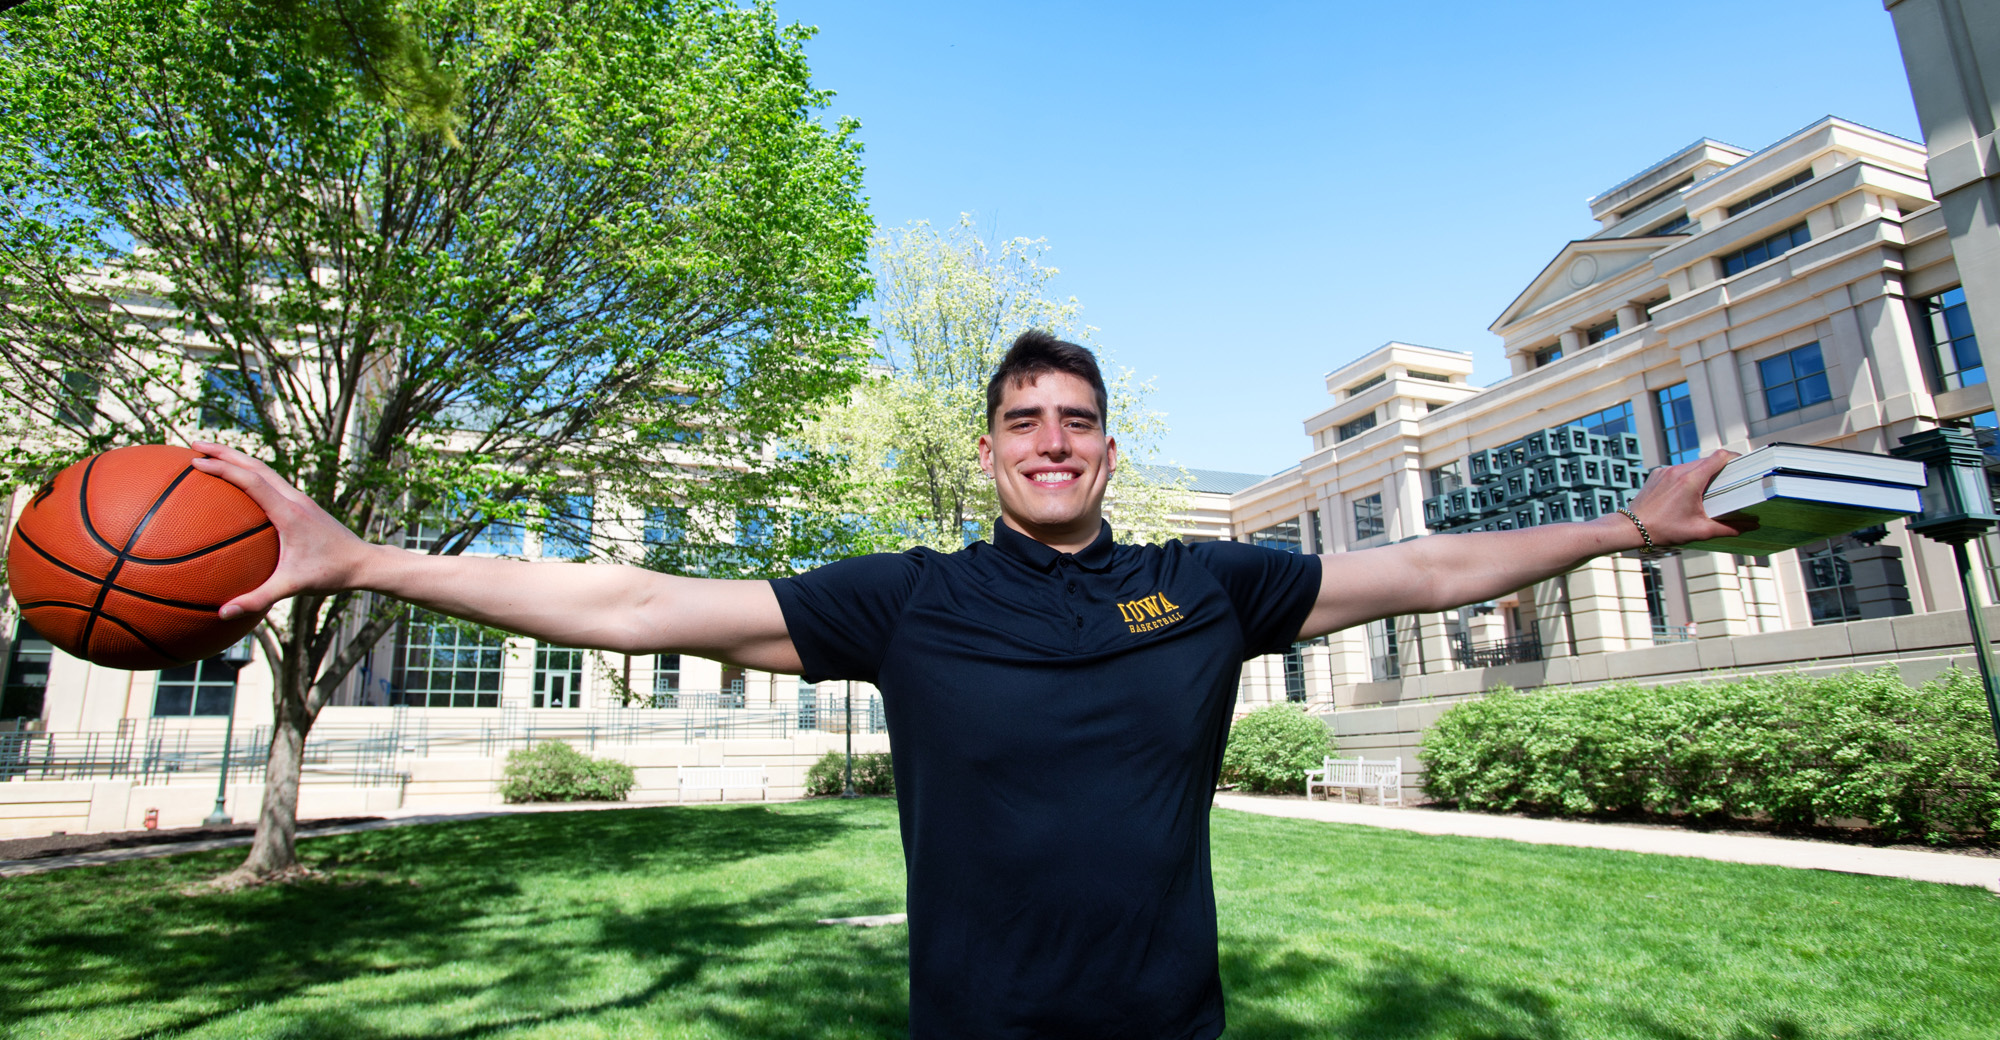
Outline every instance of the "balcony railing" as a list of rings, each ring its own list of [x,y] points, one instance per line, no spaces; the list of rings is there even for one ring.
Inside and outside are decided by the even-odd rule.
[[[1505,640],[1475,644],[1462,632],[1457,637],[1456,655],[1460,665],[1466,668],[1487,667],[1514,663],[1535,662],[1543,659],[1542,648],[1538,634],[1531,633]]]

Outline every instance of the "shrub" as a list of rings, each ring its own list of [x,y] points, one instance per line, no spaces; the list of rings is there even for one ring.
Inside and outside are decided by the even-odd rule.
[[[856,793],[870,795],[894,795],[895,787],[891,755],[887,753],[855,754],[853,780]],[[839,751],[829,751],[810,767],[806,775],[805,792],[807,796],[837,796],[845,791],[846,755]]]
[[[1530,695],[1504,690],[1447,711],[1423,738],[1427,793],[1470,809],[1561,814],[1640,813],[1714,819],[1763,818],[1786,827],[1838,819],[1862,819],[1893,838],[1936,841],[2000,829],[2000,779],[1980,680],[1955,671],[1914,689],[1887,667],[1876,672],[1751,678],[1736,682],[1647,688],[1628,685]]]
[[[1323,759],[1333,753],[1334,743],[1329,727],[1320,719],[1307,715],[1301,707],[1290,703],[1273,705],[1247,714],[1233,724],[1223,758],[1222,781],[1237,784],[1258,792],[1303,792],[1305,771],[1322,767]]]
[[[505,802],[622,801],[637,781],[632,767],[622,762],[585,756],[567,743],[551,741],[509,753],[500,790]]]

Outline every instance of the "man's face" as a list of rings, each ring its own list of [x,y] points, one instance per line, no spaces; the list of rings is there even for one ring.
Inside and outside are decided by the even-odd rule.
[[[1070,550],[1087,545],[1098,533],[1103,498],[1116,462],[1116,442],[1106,434],[1093,389],[1084,379],[1063,372],[1043,372],[1031,382],[1007,386],[990,430],[978,443],[981,466],[994,479],[1004,518],[1021,532],[1053,546]]]

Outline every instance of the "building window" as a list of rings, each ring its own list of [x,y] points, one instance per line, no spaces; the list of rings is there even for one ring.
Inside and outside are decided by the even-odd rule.
[[[236,367],[216,365],[206,368],[203,373],[203,389],[200,400],[200,423],[202,427],[212,429],[256,429],[261,423],[256,401],[263,394],[263,379],[261,373],[244,371]]]
[[[1616,318],[1585,329],[1584,340],[1586,344],[1596,344],[1614,337],[1619,334],[1620,330]]]
[[[1352,502],[1354,518],[1354,537],[1357,541],[1381,535],[1385,532],[1382,497],[1380,492],[1356,499]]]
[[[1986,382],[1981,358],[1966,303],[1963,287],[1918,300],[1920,324],[1937,361],[1943,391]]]
[[[1815,342],[1760,361],[1758,366],[1767,408],[1767,414],[1774,417],[1830,400],[1831,394],[1820,345]]]
[[[100,380],[93,372],[72,369],[62,372],[62,398],[58,404],[57,417],[63,424],[87,431],[93,424],[97,415],[97,403],[101,388]]]
[[[1302,648],[1304,644],[1296,643],[1286,649],[1283,656],[1283,666],[1286,701],[1296,703],[1303,703],[1307,700],[1306,691],[1304,658]]]
[[[1378,374],[1351,387],[1346,392],[1346,396],[1350,398],[1385,382],[1387,378],[1386,374]]]
[[[1691,223],[1687,214],[1683,212],[1671,218],[1665,222],[1643,233],[1640,237],[1665,235],[1676,233],[1687,227]]]
[[[1296,517],[1250,533],[1246,539],[1253,545],[1295,553],[1303,551],[1300,523]]]
[[[210,716],[225,716],[231,713],[236,690],[238,669],[218,656],[190,664],[165,669],[160,672],[157,681],[153,715],[167,717]]]
[[[1623,219],[1648,207],[1656,202],[1680,191],[1693,184],[1695,178],[1691,174],[1682,178],[1665,188],[1647,195],[1638,202],[1617,212],[1619,219]]]
[[[1441,496],[1464,487],[1463,462],[1459,460],[1429,469],[1427,474],[1429,497]]]
[[[1533,356],[1534,367],[1542,367],[1561,359],[1563,355],[1560,345],[1555,345],[1536,351]]]
[[[1399,650],[1395,616],[1367,623],[1366,630],[1370,657],[1371,675],[1372,681],[1386,681],[1400,678]]]
[[[460,708],[499,706],[503,642],[498,634],[424,612],[413,612],[399,626],[391,679],[393,704],[415,707]]]
[[[50,667],[55,647],[25,621],[17,622],[10,652],[4,690],[0,690],[0,719],[40,718],[43,714]]]
[[[1797,549],[1802,565],[1811,620],[1814,625],[1838,623],[1860,619],[1857,596],[1840,538]]]
[[[584,650],[553,646],[538,643],[535,652],[532,703],[533,708],[577,708],[582,706],[581,692]]]
[[[1776,258],[1811,241],[1806,223],[1800,223],[1754,244],[1719,257],[1724,277],[1731,276]]]
[[[1726,207],[1726,216],[1734,217],[1796,187],[1812,180],[1814,176],[1812,170],[1808,168],[1756,192]]]
[[[1359,435],[1364,432],[1376,426],[1376,416],[1371,412],[1352,421],[1340,425],[1338,429],[1338,439],[1343,441]]]
[[[1631,403],[1626,401],[1561,425],[1580,425],[1593,435],[1609,437],[1632,432],[1634,425],[1634,415]]]
[[[1655,398],[1661,425],[1665,460],[1668,466],[1700,458],[1698,431],[1695,425],[1691,399],[1688,384],[1684,382],[1655,392]]]
[[[675,653],[656,654],[653,683],[653,689],[656,694],[672,694],[679,692],[682,667],[682,655]]]
[[[1670,621],[1666,600],[1666,585],[1662,568],[1658,559],[1642,559],[1640,562],[1643,586],[1652,630],[1656,640],[1670,631]]]
[[[1309,510],[1307,515],[1304,535],[1310,544],[1304,547],[1305,551],[1313,553],[1327,553],[1327,545],[1318,510]]]
[[[1450,375],[1414,370],[1407,370],[1407,374],[1410,378],[1445,383],[1449,383],[1451,379]]]
[[[595,498],[589,494],[571,494],[558,496],[550,502],[545,511],[545,523],[541,548],[541,556],[571,559],[587,556],[590,552]]]
[[[745,669],[735,666],[725,666],[722,671],[722,685],[718,707],[739,709],[745,707],[747,696],[747,673]]]

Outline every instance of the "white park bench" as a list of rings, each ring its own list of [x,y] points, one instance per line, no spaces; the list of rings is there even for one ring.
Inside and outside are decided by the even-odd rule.
[[[768,800],[768,772],[764,766],[679,766],[678,771],[679,795],[681,801],[685,801],[690,791],[717,790],[719,801],[726,797],[725,792],[731,789],[759,788],[763,798]]]
[[[1392,794],[1396,805],[1402,805],[1401,759],[1371,760],[1365,758],[1345,759],[1326,757],[1320,770],[1306,770],[1306,797],[1311,800],[1316,786],[1324,795],[1336,790],[1343,792],[1352,788],[1364,802],[1363,792],[1371,789],[1376,792],[1378,804],[1387,805]]]

